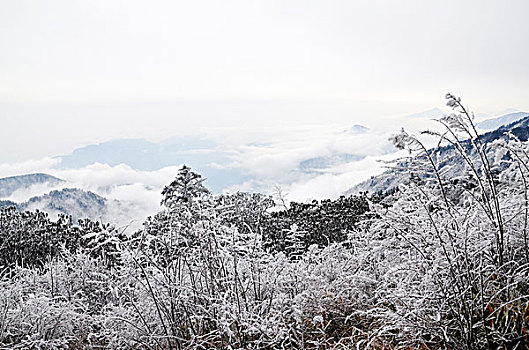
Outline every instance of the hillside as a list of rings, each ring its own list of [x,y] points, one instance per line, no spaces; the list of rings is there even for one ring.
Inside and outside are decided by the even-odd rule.
[[[367,192],[372,193],[389,191],[395,188],[401,183],[407,183],[409,180],[408,164],[406,160],[402,160],[395,165],[395,168],[390,169],[379,175],[373,176],[369,179],[356,185],[343,194],[348,195],[357,194],[361,192]],[[457,153],[453,145],[449,145],[430,150],[432,155],[439,167],[440,172],[449,177],[455,178],[464,173],[465,165],[456,155]],[[502,139],[506,141],[507,137],[506,133],[510,133],[522,141],[527,141],[529,138],[529,116],[506,125],[501,126],[495,130],[480,135],[481,142],[489,146],[495,141]],[[476,159],[479,155],[470,146],[470,141],[463,141],[463,145],[468,149],[470,158]]]
[[[82,218],[100,219],[106,217],[108,209],[108,201],[104,198],[92,192],[83,190],[76,188],[66,188],[61,190],[55,190],[45,195],[32,197],[26,202],[18,204],[19,210],[28,210],[32,211],[39,210],[46,212],[53,216],[55,216],[60,213],[72,216],[74,222]]]
[[[58,213],[69,215],[76,221],[81,218],[85,218],[89,217],[94,219],[101,218],[111,219],[107,216],[108,208],[108,201],[104,198],[92,192],[83,190],[78,188],[64,188],[59,190],[53,190],[45,194],[30,197],[27,201],[21,202],[16,202],[12,200],[0,200],[0,207],[4,207],[13,206],[22,211],[28,210],[31,211],[39,210],[56,217]],[[8,197],[17,191],[30,191],[36,186],[51,187],[67,183],[63,180],[47,174],[37,173],[10,177],[0,179],[0,191],[1,197]]]
[[[47,174],[39,173],[31,174],[0,178],[0,198],[4,198],[8,197],[16,191],[22,189],[26,189],[32,186],[37,185],[46,185],[53,186],[64,182],[64,181],[53,176]]]
[[[486,130],[493,130],[498,128],[502,126],[505,126],[512,123],[527,117],[529,113],[525,112],[515,112],[513,113],[509,113],[498,117],[485,120],[476,124],[479,129]]]

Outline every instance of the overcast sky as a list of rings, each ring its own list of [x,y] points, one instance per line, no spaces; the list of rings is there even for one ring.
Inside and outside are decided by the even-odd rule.
[[[280,125],[341,123],[372,125],[386,117],[409,114],[444,105],[443,95],[449,91],[461,96],[475,112],[490,113],[510,108],[529,111],[529,1],[424,1],[334,1],[328,0],[208,1],[18,0],[0,0],[0,163],[64,154],[81,145],[121,137],[146,137],[154,140],[182,133],[196,133],[219,127],[258,128]]]

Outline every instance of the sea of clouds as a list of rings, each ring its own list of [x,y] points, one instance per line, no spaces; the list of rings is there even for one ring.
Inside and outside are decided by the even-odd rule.
[[[248,177],[244,182],[224,187],[222,192],[255,191],[273,195],[279,188],[288,201],[306,201],[314,199],[336,198],[355,185],[386,170],[386,161],[402,156],[389,141],[390,136],[400,130],[394,125],[402,125],[413,132],[433,126],[430,119],[421,114],[394,120],[379,120],[368,125],[365,130],[349,125],[313,125],[297,127],[258,129],[239,128],[213,129],[205,136],[217,143],[230,161],[225,164],[211,164],[212,167],[237,169]],[[172,181],[185,160],[175,160],[175,164],[155,170],[138,170],[127,164],[110,165],[97,162],[80,168],[61,169],[61,157],[47,157],[42,159],[0,164],[0,177],[34,173],[47,173],[66,181],[53,186],[41,184],[18,190],[7,199],[16,202],[23,202],[34,196],[43,195],[55,189],[75,187],[94,192],[112,201],[117,200],[122,204],[115,211],[127,209],[126,218],[133,217],[139,221],[160,210],[161,190]],[[355,155],[356,159],[309,171],[298,167],[304,160],[331,156],[339,154]],[[207,178],[209,174],[201,174]]]

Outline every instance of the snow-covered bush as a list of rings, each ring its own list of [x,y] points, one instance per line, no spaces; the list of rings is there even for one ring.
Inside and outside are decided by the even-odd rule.
[[[472,116],[462,105],[460,99],[448,94],[448,105],[458,112],[439,119],[446,131],[440,133],[427,132],[439,136],[441,142],[447,142],[451,147],[428,150],[418,138],[403,132],[395,137],[396,145],[410,150],[411,157],[404,163],[409,173],[409,182],[401,185],[389,208],[377,207],[380,218],[371,228],[396,244],[388,253],[392,255],[392,267],[386,273],[389,284],[380,286],[382,302],[391,307],[385,309],[386,334],[397,334],[397,339],[403,344],[432,347],[477,349],[486,348],[518,348],[528,346],[525,330],[529,325],[525,313],[529,305],[529,287],[527,244],[527,144],[507,140],[493,144],[484,144],[475,130]],[[448,160],[454,165],[450,167],[440,166]]]

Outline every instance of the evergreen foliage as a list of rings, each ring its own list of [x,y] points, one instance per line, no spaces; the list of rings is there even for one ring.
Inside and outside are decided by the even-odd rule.
[[[209,190],[204,187],[202,183],[205,181],[200,174],[193,172],[190,167],[183,165],[180,169],[174,181],[163,189],[162,194],[164,197],[161,204],[170,209],[173,209],[179,205],[191,203],[194,200],[205,194],[209,194]]]
[[[9,271],[16,267],[34,268],[40,269],[48,262],[62,256],[66,256],[81,251],[86,251],[90,256],[103,260],[110,265],[117,263],[118,258],[119,244],[127,239],[121,234],[113,227],[108,224],[103,224],[86,219],[80,221],[80,225],[74,225],[70,217],[60,214],[57,220],[51,220],[46,213],[40,211],[32,212],[27,211],[21,212],[14,207],[1,207],[0,212],[0,270]]]
[[[365,214],[369,211],[368,198],[364,195],[347,197],[343,196],[336,200],[313,201],[309,203],[303,203],[291,202],[288,209],[271,213],[263,223],[263,238],[265,247],[273,251],[289,252],[289,235],[295,232],[302,251],[306,251],[313,243],[321,247],[345,241],[349,235],[357,231],[359,227],[359,223],[367,218]],[[292,231],[293,226],[297,229]]]

